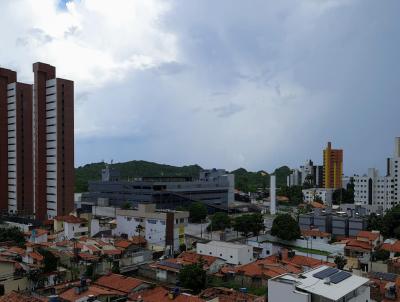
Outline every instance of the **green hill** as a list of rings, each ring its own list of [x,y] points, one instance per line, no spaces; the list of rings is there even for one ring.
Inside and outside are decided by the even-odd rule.
[[[121,172],[121,178],[125,179],[137,177],[162,176],[188,176],[197,177],[202,169],[199,165],[192,165],[179,167],[175,166],[167,165],[144,161],[130,161],[128,162],[112,164]],[[235,175],[236,184],[235,185],[237,189],[245,191],[255,191],[259,188],[263,188],[269,186],[269,175],[266,171],[253,172],[249,172],[242,168],[232,171]],[[85,192],[88,188],[88,180],[101,180],[101,170],[107,165],[103,162],[84,165],[75,169],[75,192]],[[289,167],[284,166],[275,170],[274,172],[277,176],[277,184],[278,186],[286,184],[286,177],[290,171]]]

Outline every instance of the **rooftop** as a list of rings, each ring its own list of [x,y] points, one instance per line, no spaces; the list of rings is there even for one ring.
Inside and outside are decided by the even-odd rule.
[[[320,266],[320,267],[310,270],[307,272],[300,275],[286,274],[273,279],[274,281],[281,282],[291,282],[295,285],[297,289],[330,299],[336,301],[369,282],[369,279],[362,277],[350,274],[349,277],[337,283],[330,282],[328,283],[323,279],[315,277],[315,273],[316,274],[330,268],[327,266]]]

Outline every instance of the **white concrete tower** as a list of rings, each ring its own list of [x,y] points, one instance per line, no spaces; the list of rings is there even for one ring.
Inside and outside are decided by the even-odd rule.
[[[270,213],[271,215],[275,215],[276,213],[276,177],[275,175],[271,175],[270,178]]]

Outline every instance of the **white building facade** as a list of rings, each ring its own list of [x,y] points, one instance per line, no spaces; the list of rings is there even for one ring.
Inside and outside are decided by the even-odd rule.
[[[299,186],[303,185],[306,180],[307,176],[311,176],[312,178],[313,186],[316,187],[322,187],[323,177],[323,166],[315,165],[314,164],[312,160],[307,160],[303,166],[300,166],[300,169],[294,169],[292,170],[290,175],[287,176],[287,186]]]
[[[237,265],[244,265],[254,261],[253,250],[253,246],[248,245],[236,244],[220,241],[212,241],[207,243],[197,243],[196,250],[198,254],[217,257],[225,260],[227,263]]]
[[[387,171],[386,176],[380,176],[378,170],[373,168],[368,169],[368,173],[362,176],[358,175],[354,176],[354,200],[356,204],[375,206],[379,207],[383,210],[389,209],[396,205],[398,205],[400,201],[399,195],[400,181],[399,173],[400,159],[400,137],[395,138],[395,152],[393,157],[387,159]]]
[[[303,201],[307,203],[310,203],[316,200],[316,199],[320,199],[323,203],[327,205],[331,205],[332,203],[332,198],[334,190],[335,189],[315,188],[309,188],[311,189],[306,189],[302,190],[303,196]]]
[[[113,233],[120,236],[125,234],[129,237],[142,235],[150,245],[171,248],[175,251],[179,251],[179,246],[185,243],[184,238],[185,226],[187,226],[189,217],[189,213],[184,211],[156,210],[155,205],[153,204],[139,204],[138,210],[130,210],[116,209],[116,228]]]

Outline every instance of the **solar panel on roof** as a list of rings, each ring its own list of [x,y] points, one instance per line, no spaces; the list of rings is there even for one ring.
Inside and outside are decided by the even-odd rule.
[[[352,276],[352,274],[348,272],[342,271],[339,272],[331,276],[330,277],[330,282],[334,284],[335,284],[339,283],[348,278]]]
[[[314,274],[313,273],[313,277],[320,279],[324,279],[338,272],[339,272],[339,270],[335,268],[328,268]]]
[[[370,274],[373,278],[380,279],[387,281],[395,282],[397,278],[397,275],[392,273],[373,272],[372,272]]]

